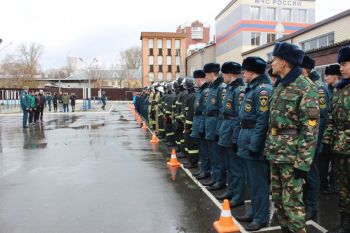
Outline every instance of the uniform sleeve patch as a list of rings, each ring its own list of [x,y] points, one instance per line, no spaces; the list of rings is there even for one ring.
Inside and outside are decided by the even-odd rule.
[[[268,92],[264,90],[263,89],[260,93],[259,99],[260,105],[259,109],[260,109],[261,112],[265,112],[268,111]]]

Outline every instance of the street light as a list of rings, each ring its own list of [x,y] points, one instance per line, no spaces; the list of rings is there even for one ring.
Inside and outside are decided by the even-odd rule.
[[[87,65],[88,77],[88,104],[87,109],[90,110],[91,110],[91,79],[90,68],[92,65],[94,63],[98,61],[97,58],[93,58],[93,60],[89,63],[86,62],[83,58],[79,58],[79,60],[83,62],[83,63]]]

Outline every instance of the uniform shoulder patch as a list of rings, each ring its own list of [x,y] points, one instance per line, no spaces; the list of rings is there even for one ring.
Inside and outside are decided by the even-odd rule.
[[[259,100],[260,104],[259,109],[261,112],[265,112],[268,111],[268,92],[265,90],[261,90],[259,94]]]
[[[323,89],[319,89],[318,91],[319,97],[319,103],[320,109],[325,109],[327,107],[326,98],[326,93]]]
[[[317,120],[308,120],[308,125],[312,127],[318,126],[317,125]]]

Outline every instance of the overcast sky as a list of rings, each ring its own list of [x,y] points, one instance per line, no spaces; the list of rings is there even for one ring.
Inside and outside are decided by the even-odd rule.
[[[0,47],[0,61],[4,58],[7,53],[12,53],[20,42],[37,42],[43,45],[45,49],[41,61],[43,69],[58,68],[66,65],[66,59],[68,55],[81,57],[89,61],[97,56],[107,68],[114,62],[120,51],[135,45],[140,45],[140,31],[175,31],[178,25],[198,19],[204,23],[210,24],[213,34],[215,27],[215,18],[222,9],[231,1],[229,0],[142,0],[138,1],[132,0],[100,0],[96,1],[88,0],[2,0],[0,10],[0,38],[4,40]],[[316,0],[316,20],[319,21],[341,12],[349,8],[349,0]],[[5,48],[9,43],[13,44]]]

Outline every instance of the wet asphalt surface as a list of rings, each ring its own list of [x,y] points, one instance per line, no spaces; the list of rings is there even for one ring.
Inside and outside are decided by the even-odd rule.
[[[21,116],[0,116],[0,233],[82,233],[137,232],[186,233],[215,232],[212,226],[213,221],[218,219],[220,212],[218,208],[181,168],[171,172],[166,165],[171,150],[162,143],[155,145],[150,144],[150,133],[146,130],[141,129],[130,112],[127,104],[115,104],[110,113],[67,114],[47,114],[43,123],[26,129],[21,129]],[[339,222],[337,214],[337,197],[333,195],[321,196],[320,211],[314,221],[326,229],[333,229]],[[233,215],[241,215],[250,204],[248,200],[245,206],[232,210]],[[309,223],[307,232],[321,232]],[[270,226],[277,226],[277,220],[273,217]],[[280,232],[280,230],[272,229],[266,232]],[[218,194],[223,191],[217,191],[212,194]]]

